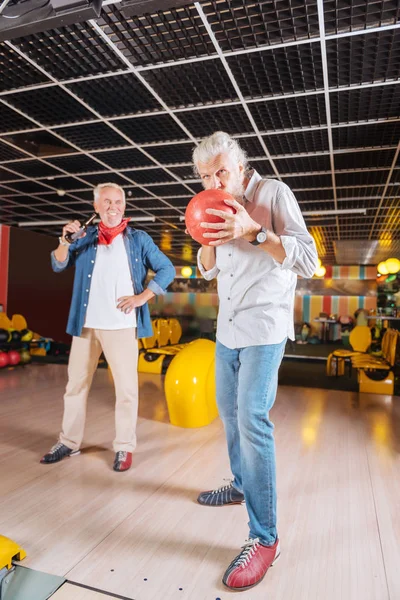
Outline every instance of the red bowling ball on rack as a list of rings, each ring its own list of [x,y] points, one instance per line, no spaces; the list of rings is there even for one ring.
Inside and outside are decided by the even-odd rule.
[[[9,359],[8,354],[9,353],[0,351],[0,368],[3,368],[8,366],[9,364]]]
[[[8,353],[8,355],[9,365],[14,366],[18,365],[20,362],[21,358],[19,352],[15,350],[10,350]]]

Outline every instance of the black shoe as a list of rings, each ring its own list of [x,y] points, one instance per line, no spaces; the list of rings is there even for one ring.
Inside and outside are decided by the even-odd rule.
[[[220,506],[236,504],[240,504],[244,502],[244,495],[233,487],[232,481],[228,485],[224,485],[217,489],[203,492],[199,495],[197,500],[200,504],[210,506]]]
[[[60,461],[66,457],[80,454],[80,450],[73,450],[69,448],[59,441],[58,443],[53,446],[49,452],[41,458],[40,463],[45,464],[55,463]]]

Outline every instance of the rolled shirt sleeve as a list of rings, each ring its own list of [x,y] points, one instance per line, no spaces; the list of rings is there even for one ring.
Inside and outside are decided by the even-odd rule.
[[[303,217],[296,199],[293,193],[286,184],[280,183],[277,191],[273,213],[273,219],[274,231],[280,238],[286,253],[286,257],[282,263],[275,262],[283,269],[287,269],[305,278],[309,278],[313,276],[318,265],[318,257],[314,239],[307,230]]]
[[[153,280],[150,280],[147,287],[156,295],[164,295],[166,294],[166,290],[164,289]]]
[[[71,257],[70,253],[69,253],[64,261],[58,261],[55,256],[55,251],[51,251],[51,265],[54,272],[61,272],[67,268],[70,264],[71,260]]]
[[[210,270],[206,270],[202,264],[201,259],[201,254],[202,248],[200,247],[197,254],[197,264],[200,272],[203,278],[208,281],[213,279],[218,276],[219,270],[216,265],[211,269]]]

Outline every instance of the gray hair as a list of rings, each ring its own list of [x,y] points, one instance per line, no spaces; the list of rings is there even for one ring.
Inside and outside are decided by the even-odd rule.
[[[222,153],[228,152],[233,153],[238,162],[241,163],[246,171],[248,167],[248,161],[246,152],[241,148],[238,142],[227,133],[222,131],[217,131],[203,140],[194,150],[192,156],[196,175],[199,175],[197,167],[200,162],[204,164],[208,162],[212,158]]]
[[[99,184],[95,187],[93,191],[94,197],[94,202],[98,201],[100,194],[101,190],[105,188],[112,188],[117,189],[121,191],[124,203],[126,203],[125,190],[119,185],[115,183],[103,183]]]

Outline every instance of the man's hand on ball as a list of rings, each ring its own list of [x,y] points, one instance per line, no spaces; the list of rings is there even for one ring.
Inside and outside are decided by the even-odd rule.
[[[234,239],[242,238],[252,242],[256,234],[260,229],[260,225],[255,222],[243,206],[235,200],[227,200],[223,201],[229,206],[233,207],[236,211],[234,214],[219,210],[211,209],[206,209],[206,213],[222,218],[225,221],[218,223],[201,222],[201,227],[215,230],[215,233],[207,232],[203,234],[203,237],[213,239],[208,243],[212,246],[218,246]]]

